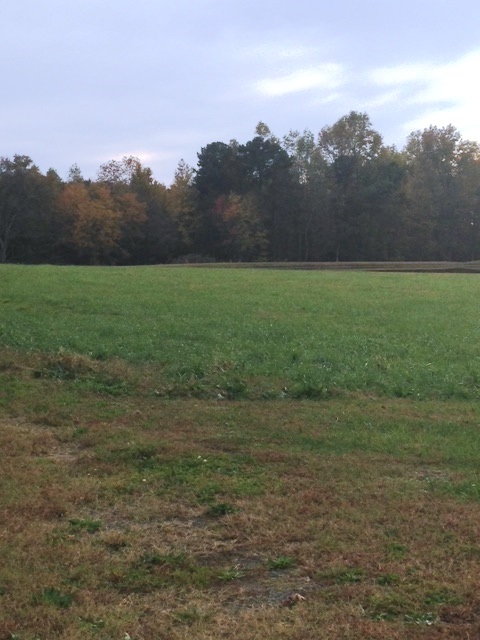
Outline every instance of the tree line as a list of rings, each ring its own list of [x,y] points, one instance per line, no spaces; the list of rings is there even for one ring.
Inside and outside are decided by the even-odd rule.
[[[86,180],[75,164],[64,182],[53,168],[42,174],[29,156],[0,157],[0,262],[76,264],[147,264],[189,261],[336,261],[447,260],[464,261],[480,259],[480,144],[463,139],[454,126],[430,127],[410,134],[402,151],[386,145],[366,114],[353,111],[318,133],[293,131],[279,140],[262,121],[257,125],[254,137],[244,144],[213,142],[201,149],[195,169],[180,161],[170,187],[156,181],[150,168],[143,166],[137,158],[129,157],[102,164],[95,180]]]

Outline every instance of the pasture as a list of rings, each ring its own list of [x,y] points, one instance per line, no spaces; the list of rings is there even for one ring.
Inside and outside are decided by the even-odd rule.
[[[371,273],[356,271],[302,271],[168,267],[94,268],[0,266],[0,638],[24,640],[60,638],[130,640],[364,638],[472,638],[480,636],[480,598],[477,587],[480,564],[480,410],[480,330],[477,274]]]

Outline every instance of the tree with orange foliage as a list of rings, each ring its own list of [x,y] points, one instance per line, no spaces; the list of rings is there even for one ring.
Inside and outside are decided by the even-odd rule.
[[[145,210],[143,205],[139,203],[134,194],[128,193],[114,195],[108,185],[95,183],[89,184],[78,182],[72,182],[65,186],[59,198],[58,207],[59,213],[68,219],[68,235],[66,239],[76,252],[80,261],[90,264],[108,264],[121,262],[128,258],[121,242],[123,232],[129,227],[142,224],[145,219]]]

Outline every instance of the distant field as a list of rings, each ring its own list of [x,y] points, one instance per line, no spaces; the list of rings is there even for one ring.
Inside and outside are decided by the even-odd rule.
[[[135,364],[151,363],[157,369],[157,391],[162,394],[208,396],[219,393],[231,398],[328,397],[359,391],[392,397],[438,398],[478,398],[480,394],[480,324],[478,316],[479,279],[474,274],[374,273],[347,271],[305,271],[200,269],[159,267],[117,268],[75,268],[4,266],[0,269],[0,345],[21,349],[82,354],[96,360],[116,358]]]
[[[191,265],[192,266],[215,268],[253,268],[290,270],[294,269],[303,270],[353,270],[399,272],[436,273],[480,273],[480,261],[456,262],[446,261],[410,262],[401,261],[375,262],[363,262],[357,261],[355,262],[270,262],[246,263],[214,263]]]
[[[480,403],[480,362],[479,279],[475,274],[168,267],[109,268],[37,267],[3,265],[0,276],[0,640],[314,640],[462,640],[480,638]]]

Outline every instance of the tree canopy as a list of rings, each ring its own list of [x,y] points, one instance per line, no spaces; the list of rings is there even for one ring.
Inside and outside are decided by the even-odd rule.
[[[210,142],[198,152],[197,166],[191,167],[181,160],[170,187],[156,181],[151,170],[132,155],[100,165],[96,180],[85,180],[78,165],[72,165],[66,182],[51,168],[44,175],[29,156],[0,157],[0,261],[88,264],[143,264],[191,260],[247,261],[462,260],[480,259],[480,149],[477,142],[464,140],[454,126],[432,127],[410,133],[402,150],[386,146],[366,113],[353,111],[315,133],[308,131],[290,131],[281,139],[275,136],[265,122],[259,122],[250,141]]]

